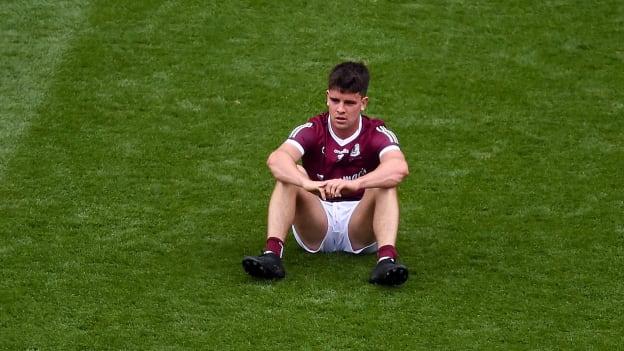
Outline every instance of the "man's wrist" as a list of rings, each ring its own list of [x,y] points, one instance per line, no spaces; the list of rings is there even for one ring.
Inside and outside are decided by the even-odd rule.
[[[298,186],[305,189],[306,188],[306,183],[308,180],[302,177],[302,178],[299,179],[299,183]]]
[[[361,190],[363,188],[362,179],[360,178],[356,178],[358,179],[354,179],[353,181],[355,189],[355,191]]]

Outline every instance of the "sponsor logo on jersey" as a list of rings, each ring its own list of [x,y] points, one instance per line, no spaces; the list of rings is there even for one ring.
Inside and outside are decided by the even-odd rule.
[[[350,176],[343,176],[342,179],[345,180],[354,180],[367,174],[367,173],[366,169],[362,168],[360,171]]]
[[[349,153],[349,150],[345,148],[341,149],[343,150],[334,150],[334,153],[337,154],[337,161],[341,161],[344,156],[344,155]]]

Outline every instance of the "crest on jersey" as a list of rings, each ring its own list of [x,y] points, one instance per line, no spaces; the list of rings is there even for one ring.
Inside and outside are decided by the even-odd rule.
[[[360,147],[359,143],[356,143],[350,153],[350,157],[356,157],[360,155]]]

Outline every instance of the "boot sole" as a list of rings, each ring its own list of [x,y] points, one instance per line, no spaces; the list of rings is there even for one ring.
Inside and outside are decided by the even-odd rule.
[[[274,273],[268,269],[255,257],[245,257],[242,262],[242,266],[246,273],[254,277],[268,279],[279,279],[285,277]]]
[[[375,284],[393,286],[401,285],[407,281],[409,274],[407,268],[402,266],[398,266],[390,269],[386,272],[383,276],[376,279],[372,279],[368,282]]]

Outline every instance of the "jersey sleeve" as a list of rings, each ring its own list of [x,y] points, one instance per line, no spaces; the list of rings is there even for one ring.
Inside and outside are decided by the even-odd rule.
[[[373,135],[374,144],[380,158],[384,153],[389,151],[396,150],[400,150],[399,141],[396,135],[392,131],[382,124],[375,127]]]
[[[308,122],[293,129],[288,138],[286,142],[296,147],[300,151],[302,155],[314,145],[316,141],[316,137],[317,133],[315,123],[312,122]]]

